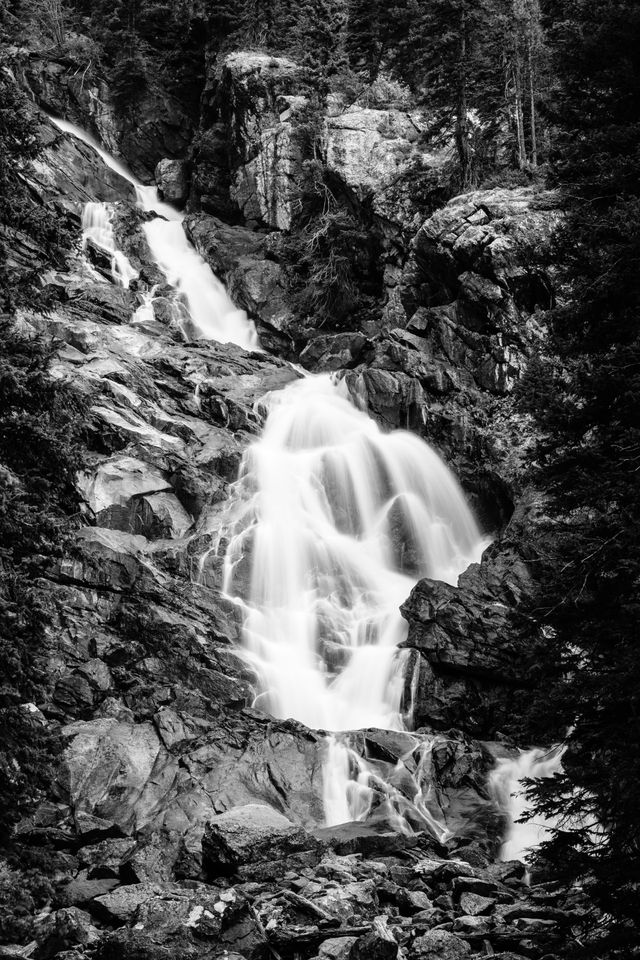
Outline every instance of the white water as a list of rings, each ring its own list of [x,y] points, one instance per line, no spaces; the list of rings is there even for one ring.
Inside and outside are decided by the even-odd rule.
[[[246,656],[259,674],[261,690],[257,703],[277,717],[294,717],[311,727],[337,731],[369,727],[401,730],[402,662],[396,649],[407,633],[398,609],[419,577],[427,576],[453,583],[470,562],[477,561],[485,545],[453,476],[428,446],[405,432],[383,435],[367,416],[354,408],[328,377],[306,379],[271,397],[264,436],[247,452],[236,491],[238,516],[226,559],[226,590],[244,599]],[[224,287],[187,240],[179,211],[160,201],[156,187],[142,185],[89,135],[69,122],[52,118],[57,127],[93,148],[109,167],[133,185],[141,209],[158,215],[143,226],[154,261],[187,303],[191,335],[257,348],[256,329],[232,303]],[[447,833],[428,810],[428,787],[419,769],[412,798],[379,777],[371,765],[338,737],[329,737],[324,775],[325,817],[329,824],[367,818],[376,795],[385,797],[386,814],[399,830],[406,829],[404,816],[409,805],[411,820],[443,839]],[[522,858],[545,837],[553,823],[516,821],[529,810],[520,782],[524,779],[551,776],[561,768],[561,752],[528,751],[515,760],[500,761],[490,779],[498,803],[509,812],[510,828],[501,853],[503,859]],[[115,242],[112,204],[89,202],[83,210],[83,244],[90,238],[111,256],[112,279],[126,288],[139,275]],[[152,323],[154,289],[144,294],[132,323]],[[238,568],[246,567],[249,554],[248,584],[239,583]],[[426,758],[431,745],[425,740],[422,757]]]
[[[132,281],[138,277],[138,273],[133,267],[123,252],[117,249],[112,223],[113,215],[112,209],[108,204],[100,202],[87,202],[84,207],[82,220],[83,234],[83,249],[89,239],[111,255],[111,272],[113,281],[119,283],[127,289]]]
[[[503,759],[499,761],[490,776],[490,787],[500,807],[507,812],[509,819],[508,829],[500,854],[502,860],[526,860],[528,852],[537,847],[550,836],[550,831],[558,824],[554,821],[547,820],[539,816],[521,823],[517,821],[529,814],[531,809],[522,781],[528,779],[539,779],[552,777],[562,771],[562,756],[565,750],[559,746],[548,751],[537,748],[522,753],[514,759]]]
[[[479,561],[485,543],[453,475],[427,443],[404,431],[384,434],[372,420],[349,401],[344,384],[334,384],[328,375],[305,378],[266,398],[268,414],[262,437],[247,450],[233,496],[234,522],[225,560],[225,590],[245,604],[244,642],[246,659],[255,667],[261,685],[256,705],[280,718],[294,717],[312,728],[339,731],[370,727],[404,729],[401,705],[404,678],[397,646],[406,637],[406,624],[398,610],[418,579],[427,576],[453,583],[470,562]],[[370,774],[336,738],[330,740],[325,778],[325,812],[329,823],[366,817]]]
[[[247,349],[259,348],[255,327],[243,311],[236,308],[222,284],[190,243],[182,226],[182,214],[169,205],[160,201],[156,187],[141,185],[126,167],[110,155],[87,133],[70,122],[51,117],[52,122],[62,131],[76,137],[96,151],[107,166],[132,184],[135,188],[138,203],[144,211],[156,213],[156,217],[144,224],[144,231],[154,260],[171,284],[185,299],[190,317],[189,330],[184,332],[192,338],[212,339],[222,343],[231,342]],[[123,253],[117,250],[111,224],[113,213],[109,203],[91,203],[86,205],[83,217],[83,233],[84,243],[90,237],[112,256],[112,276],[126,287],[138,275]]]

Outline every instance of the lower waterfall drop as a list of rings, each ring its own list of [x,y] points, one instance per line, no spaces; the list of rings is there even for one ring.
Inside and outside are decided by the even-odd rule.
[[[508,819],[507,832],[500,853],[501,860],[525,860],[531,849],[536,848],[551,835],[551,831],[558,826],[557,822],[538,817],[534,820],[521,821],[531,811],[523,781],[530,779],[542,779],[549,778],[562,771],[562,759],[565,749],[560,746],[547,750],[536,748],[521,753],[515,758],[504,759],[500,760],[490,775],[489,786],[501,809],[507,812]]]
[[[338,732],[372,727],[400,731],[406,729],[402,713],[403,665],[397,649],[408,629],[398,610],[419,578],[427,576],[455,584],[460,573],[479,558],[486,544],[453,474],[427,444],[404,430],[384,434],[373,420],[351,403],[344,383],[322,375],[304,378],[265,398],[267,417],[261,438],[247,449],[232,496],[232,521],[225,561],[225,591],[244,604],[244,655],[257,673],[260,690],[255,704],[278,718],[294,718],[312,728]],[[329,739],[325,772],[325,813],[330,822],[367,816],[369,773],[364,759],[350,757],[349,748],[338,736]],[[416,816],[429,820],[427,811]]]

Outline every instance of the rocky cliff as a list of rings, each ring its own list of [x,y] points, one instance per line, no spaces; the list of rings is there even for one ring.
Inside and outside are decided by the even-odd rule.
[[[106,168],[94,152],[40,119],[45,152],[29,174],[40,203],[79,234],[83,203],[112,202],[114,233],[138,275],[127,289],[116,282],[99,249],[78,247],[65,268],[42,277],[58,296],[54,310],[18,312],[19,328],[52,336],[57,347],[52,376],[73,384],[87,403],[86,470],[78,479],[84,505],[72,548],[45,574],[54,596],[42,665],[48,678],[47,698],[31,708],[42,724],[59,731],[63,751],[49,795],[16,830],[21,844],[51,848],[54,887],[48,909],[35,921],[33,943],[4,950],[3,956],[128,958],[217,957],[390,958],[543,955],[555,932],[584,909],[579,901],[539,882],[530,888],[521,863],[495,863],[505,817],[488,785],[488,771],[509,746],[495,743],[495,701],[519,686],[517,646],[533,627],[512,612],[530,579],[537,500],[524,491],[528,428],[511,395],[534,349],[555,288],[544,247],[560,217],[556,195],[532,188],[494,189],[457,197],[435,213],[416,191],[443,159],[420,148],[421,113],[396,102],[347,103],[338,93],[312,114],[296,63],[260,54],[237,53],[213,65],[196,134],[182,118],[147,104],[148,123],[137,131],[135,153],[110,113],[108,88],[84,86],[58,65],[30,59],[24,75],[40,104],[84,123],[144,175],[164,159],[156,176],[165,195],[181,201],[189,183],[185,232],[257,325],[265,352],[185,337],[175,319],[181,296],[154,263],[130,183]],[[321,769],[327,745],[324,734],[252,709],[254,674],[238,654],[241,614],[220,589],[226,501],[244,450],[262,426],[261,397],[301,375],[293,360],[313,371],[331,370],[344,379],[353,398],[386,428],[408,427],[429,440],[456,470],[495,544],[454,586],[422,580],[402,609],[409,624],[407,685],[419,734],[352,733],[349,744],[408,796],[417,775],[429,778],[429,811],[447,827],[448,839],[398,832],[383,812],[370,823],[323,829]],[[360,276],[376,273],[375,311],[341,318],[339,330],[301,313],[285,241],[296,235],[297,201],[306,188],[310,123],[332,191],[374,233],[379,262],[366,262]],[[15,260],[37,263],[38,252],[16,247]],[[428,770],[418,758],[426,737],[431,745]]]

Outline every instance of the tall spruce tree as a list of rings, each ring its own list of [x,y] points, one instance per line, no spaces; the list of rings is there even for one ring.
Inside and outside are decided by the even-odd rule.
[[[395,74],[412,85],[432,115],[432,133],[447,138],[453,134],[460,171],[461,187],[466,188],[472,184],[479,174],[481,141],[491,141],[503,119],[505,110],[504,55],[503,47],[511,7],[505,0],[429,0],[425,3],[415,0],[397,0],[390,12],[396,37],[388,52],[388,63]]]
[[[394,24],[393,6],[381,0],[350,0],[347,9],[346,49],[352,68],[369,83],[375,81],[381,69],[386,53],[396,38],[397,20]]]
[[[537,364],[522,392],[546,436],[540,447],[540,478],[550,495],[550,530],[554,544],[538,593],[534,614],[553,628],[532,656],[531,675],[544,695],[529,709],[523,731],[534,741],[548,741],[563,734],[568,747],[564,776],[540,783],[533,791],[538,809],[565,818],[545,853],[568,877],[586,883],[605,911],[605,938],[596,942],[595,955],[627,957],[640,946],[638,905],[640,866],[640,655],[638,650],[640,605],[640,243],[640,7],[632,0],[563,0],[550,8],[555,65],[561,83],[555,120],[562,131],[558,160],[569,214],[558,249],[570,293],[551,318],[549,353],[557,359]]]

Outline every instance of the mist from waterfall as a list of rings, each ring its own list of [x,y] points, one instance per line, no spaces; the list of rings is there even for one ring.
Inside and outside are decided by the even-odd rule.
[[[481,556],[485,543],[453,473],[426,443],[403,430],[384,434],[374,421],[350,402],[344,383],[323,375],[305,378],[266,398],[268,413],[262,436],[247,449],[232,497],[234,521],[225,560],[225,591],[245,604],[244,642],[246,658],[258,674],[260,691],[255,705],[280,718],[292,717],[315,729],[342,731],[368,727],[402,730],[405,726],[402,708],[404,677],[398,646],[405,638],[407,627],[398,610],[419,578],[430,577],[456,584],[458,575]],[[325,781],[325,805],[328,822],[366,816],[366,773],[361,768],[359,791],[345,746],[335,739],[330,744]]]
[[[68,121],[51,117],[52,122],[63,132],[72,135],[96,151],[106,165],[134,186],[139,206],[146,212],[157,214],[144,223],[143,228],[153,259],[168,281],[185,300],[190,321],[189,327],[183,331],[191,339],[211,339],[222,343],[233,342],[246,349],[257,349],[259,345],[254,324],[233,304],[224,287],[204,260],[189,242],[182,225],[183,215],[173,207],[161,201],[156,188],[139,183],[125,166],[105,151],[96,140],[80,128]],[[126,287],[138,275],[123,253],[117,249],[112,224],[113,212],[110,204],[89,202],[83,213],[83,241],[91,239],[112,257],[112,278]]]

